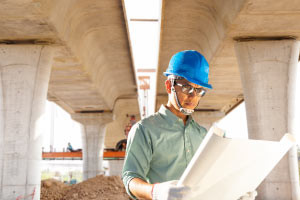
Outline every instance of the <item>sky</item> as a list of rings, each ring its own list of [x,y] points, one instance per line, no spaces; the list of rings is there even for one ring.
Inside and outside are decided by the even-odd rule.
[[[44,147],[44,151],[49,152],[50,150],[50,145],[53,144],[56,152],[62,152],[64,147],[66,149],[68,141],[69,143],[70,141],[74,149],[80,148],[82,147],[81,134],[81,125],[77,122],[71,119],[70,114],[65,111],[54,103],[47,101],[46,104],[45,114],[43,116],[44,125],[43,142],[42,146]]]
[[[139,106],[142,118],[152,114],[155,112],[156,84],[156,71],[158,63],[159,38],[160,34],[161,5],[161,0],[125,0],[125,6],[127,17],[127,22],[129,30],[129,34],[131,45],[131,49],[133,57],[133,64],[134,66],[138,89],[139,102]],[[141,88],[141,86],[146,84],[150,87],[146,90]]]

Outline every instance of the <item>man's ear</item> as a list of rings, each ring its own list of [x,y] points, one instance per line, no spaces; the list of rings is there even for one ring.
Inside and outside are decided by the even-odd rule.
[[[165,83],[166,90],[168,94],[171,94],[171,81],[170,80],[166,80]]]

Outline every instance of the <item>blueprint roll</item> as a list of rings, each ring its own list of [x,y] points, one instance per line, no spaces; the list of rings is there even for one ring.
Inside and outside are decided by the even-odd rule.
[[[290,134],[285,134],[279,142],[274,141],[235,139],[223,138],[214,133],[212,128],[208,133],[202,144],[199,147],[190,163],[179,180],[178,185],[182,186],[182,185],[191,187],[192,191],[184,199],[195,200],[203,199],[216,200],[235,200],[247,193],[247,192],[254,191],[265,178],[288,151],[296,142],[295,138]]]

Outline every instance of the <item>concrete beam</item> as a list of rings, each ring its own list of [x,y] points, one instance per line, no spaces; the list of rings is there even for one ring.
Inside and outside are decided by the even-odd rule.
[[[57,34],[65,43],[71,55],[66,56],[65,50],[58,56],[54,68],[54,73],[51,77],[51,95],[56,97],[62,101],[67,103],[75,112],[97,110],[112,110],[116,100],[125,96],[136,96],[136,82],[133,69],[132,64],[125,20],[121,1],[117,0],[104,0],[100,1],[96,0],[83,1],[65,0],[46,0],[41,2],[41,12],[47,16],[49,24],[53,25]],[[62,102],[60,106],[66,106]],[[67,62],[71,60],[71,65]]]
[[[236,53],[238,60],[243,88],[245,101],[248,125],[248,133],[250,139],[270,140],[277,141],[286,133],[296,134],[299,130],[296,130],[295,113],[295,99],[296,77],[296,70],[299,54],[299,44],[296,40],[290,39],[291,40],[245,41],[235,42]],[[258,189],[258,200],[285,200],[289,199],[296,200],[300,199],[298,167],[296,153],[296,148],[293,148],[281,161],[264,181]]]
[[[40,199],[40,184],[41,178],[40,165],[42,145],[41,128],[38,123],[43,112],[46,99],[52,58],[52,48],[48,46],[34,45],[0,45],[0,199],[16,199],[19,197],[24,197],[32,194],[34,200]]]

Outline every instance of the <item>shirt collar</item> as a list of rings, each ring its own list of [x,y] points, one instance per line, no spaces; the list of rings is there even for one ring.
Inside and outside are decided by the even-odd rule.
[[[164,120],[165,119],[170,123],[172,124],[175,123],[181,122],[183,126],[183,122],[182,119],[178,117],[163,105],[162,104],[158,112],[159,113],[163,116]],[[187,125],[193,120],[192,117],[193,116],[188,116],[187,122],[186,125]]]

